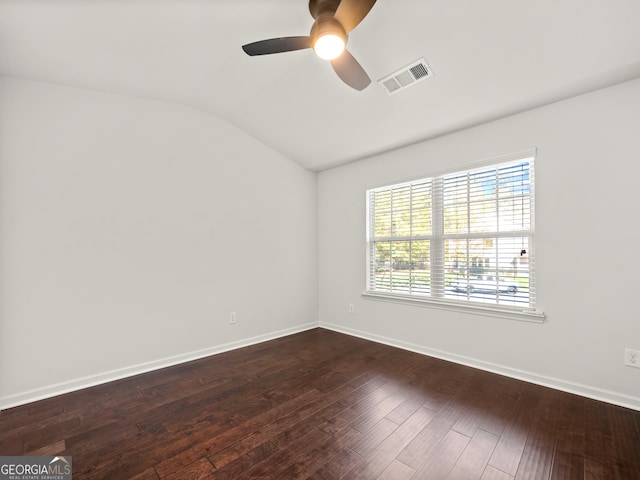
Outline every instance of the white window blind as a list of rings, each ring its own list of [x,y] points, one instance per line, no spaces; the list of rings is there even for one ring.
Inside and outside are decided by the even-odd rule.
[[[533,156],[512,161],[374,189],[367,191],[368,217],[368,292],[392,295],[418,297],[441,302],[474,303],[527,311],[535,310],[534,255],[534,160]]]

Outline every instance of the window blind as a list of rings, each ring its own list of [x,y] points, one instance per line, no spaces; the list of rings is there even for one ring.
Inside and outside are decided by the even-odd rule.
[[[529,310],[535,309],[534,268],[534,157],[512,161],[374,189],[367,191],[368,221],[368,272],[367,291],[395,295],[424,297],[437,301],[472,302]]]
[[[431,259],[430,248],[432,236],[432,181],[427,179],[419,181],[371,191],[369,197],[373,241],[370,245],[371,257],[369,277],[371,281],[372,289],[393,292],[422,295],[430,294],[430,267]]]

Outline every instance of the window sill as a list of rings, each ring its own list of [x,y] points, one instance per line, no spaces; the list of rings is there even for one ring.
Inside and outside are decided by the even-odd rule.
[[[540,311],[529,311],[516,308],[503,307],[482,305],[469,302],[459,302],[443,300],[436,300],[429,298],[422,298],[406,295],[382,293],[365,291],[361,295],[367,299],[418,306],[431,307],[446,310],[505,319],[523,321],[533,323],[544,323],[545,319],[545,314]]]

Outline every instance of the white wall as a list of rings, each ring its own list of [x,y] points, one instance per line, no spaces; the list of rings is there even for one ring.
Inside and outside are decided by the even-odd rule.
[[[317,325],[317,240],[316,177],[215,116],[183,106],[4,78],[0,80],[0,408],[18,403]],[[237,312],[237,326],[226,324],[230,311]]]
[[[640,202],[638,198],[640,119],[640,79],[370,158],[320,173],[318,181],[319,213],[319,265],[320,325],[587,395],[640,409],[640,370],[623,366],[623,348],[640,348],[640,316],[637,305],[640,258],[636,251],[640,243]],[[362,298],[365,283],[365,192],[366,188],[428,175],[432,172],[536,146],[537,240],[536,249],[538,305],[547,315],[546,324],[535,324],[446,311],[428,307],[393,304]],[[355,303],[355,315],[347,314],[347,304]]]

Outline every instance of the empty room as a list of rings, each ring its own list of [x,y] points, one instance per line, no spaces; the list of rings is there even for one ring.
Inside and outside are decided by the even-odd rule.
[[[640,233],[640,153],[640,3],[636,0],[551,1],[497,0],[0,0],[0,479],[217,480],[273,479],[632,480],[640,479],[640,314],[637,307]]]

